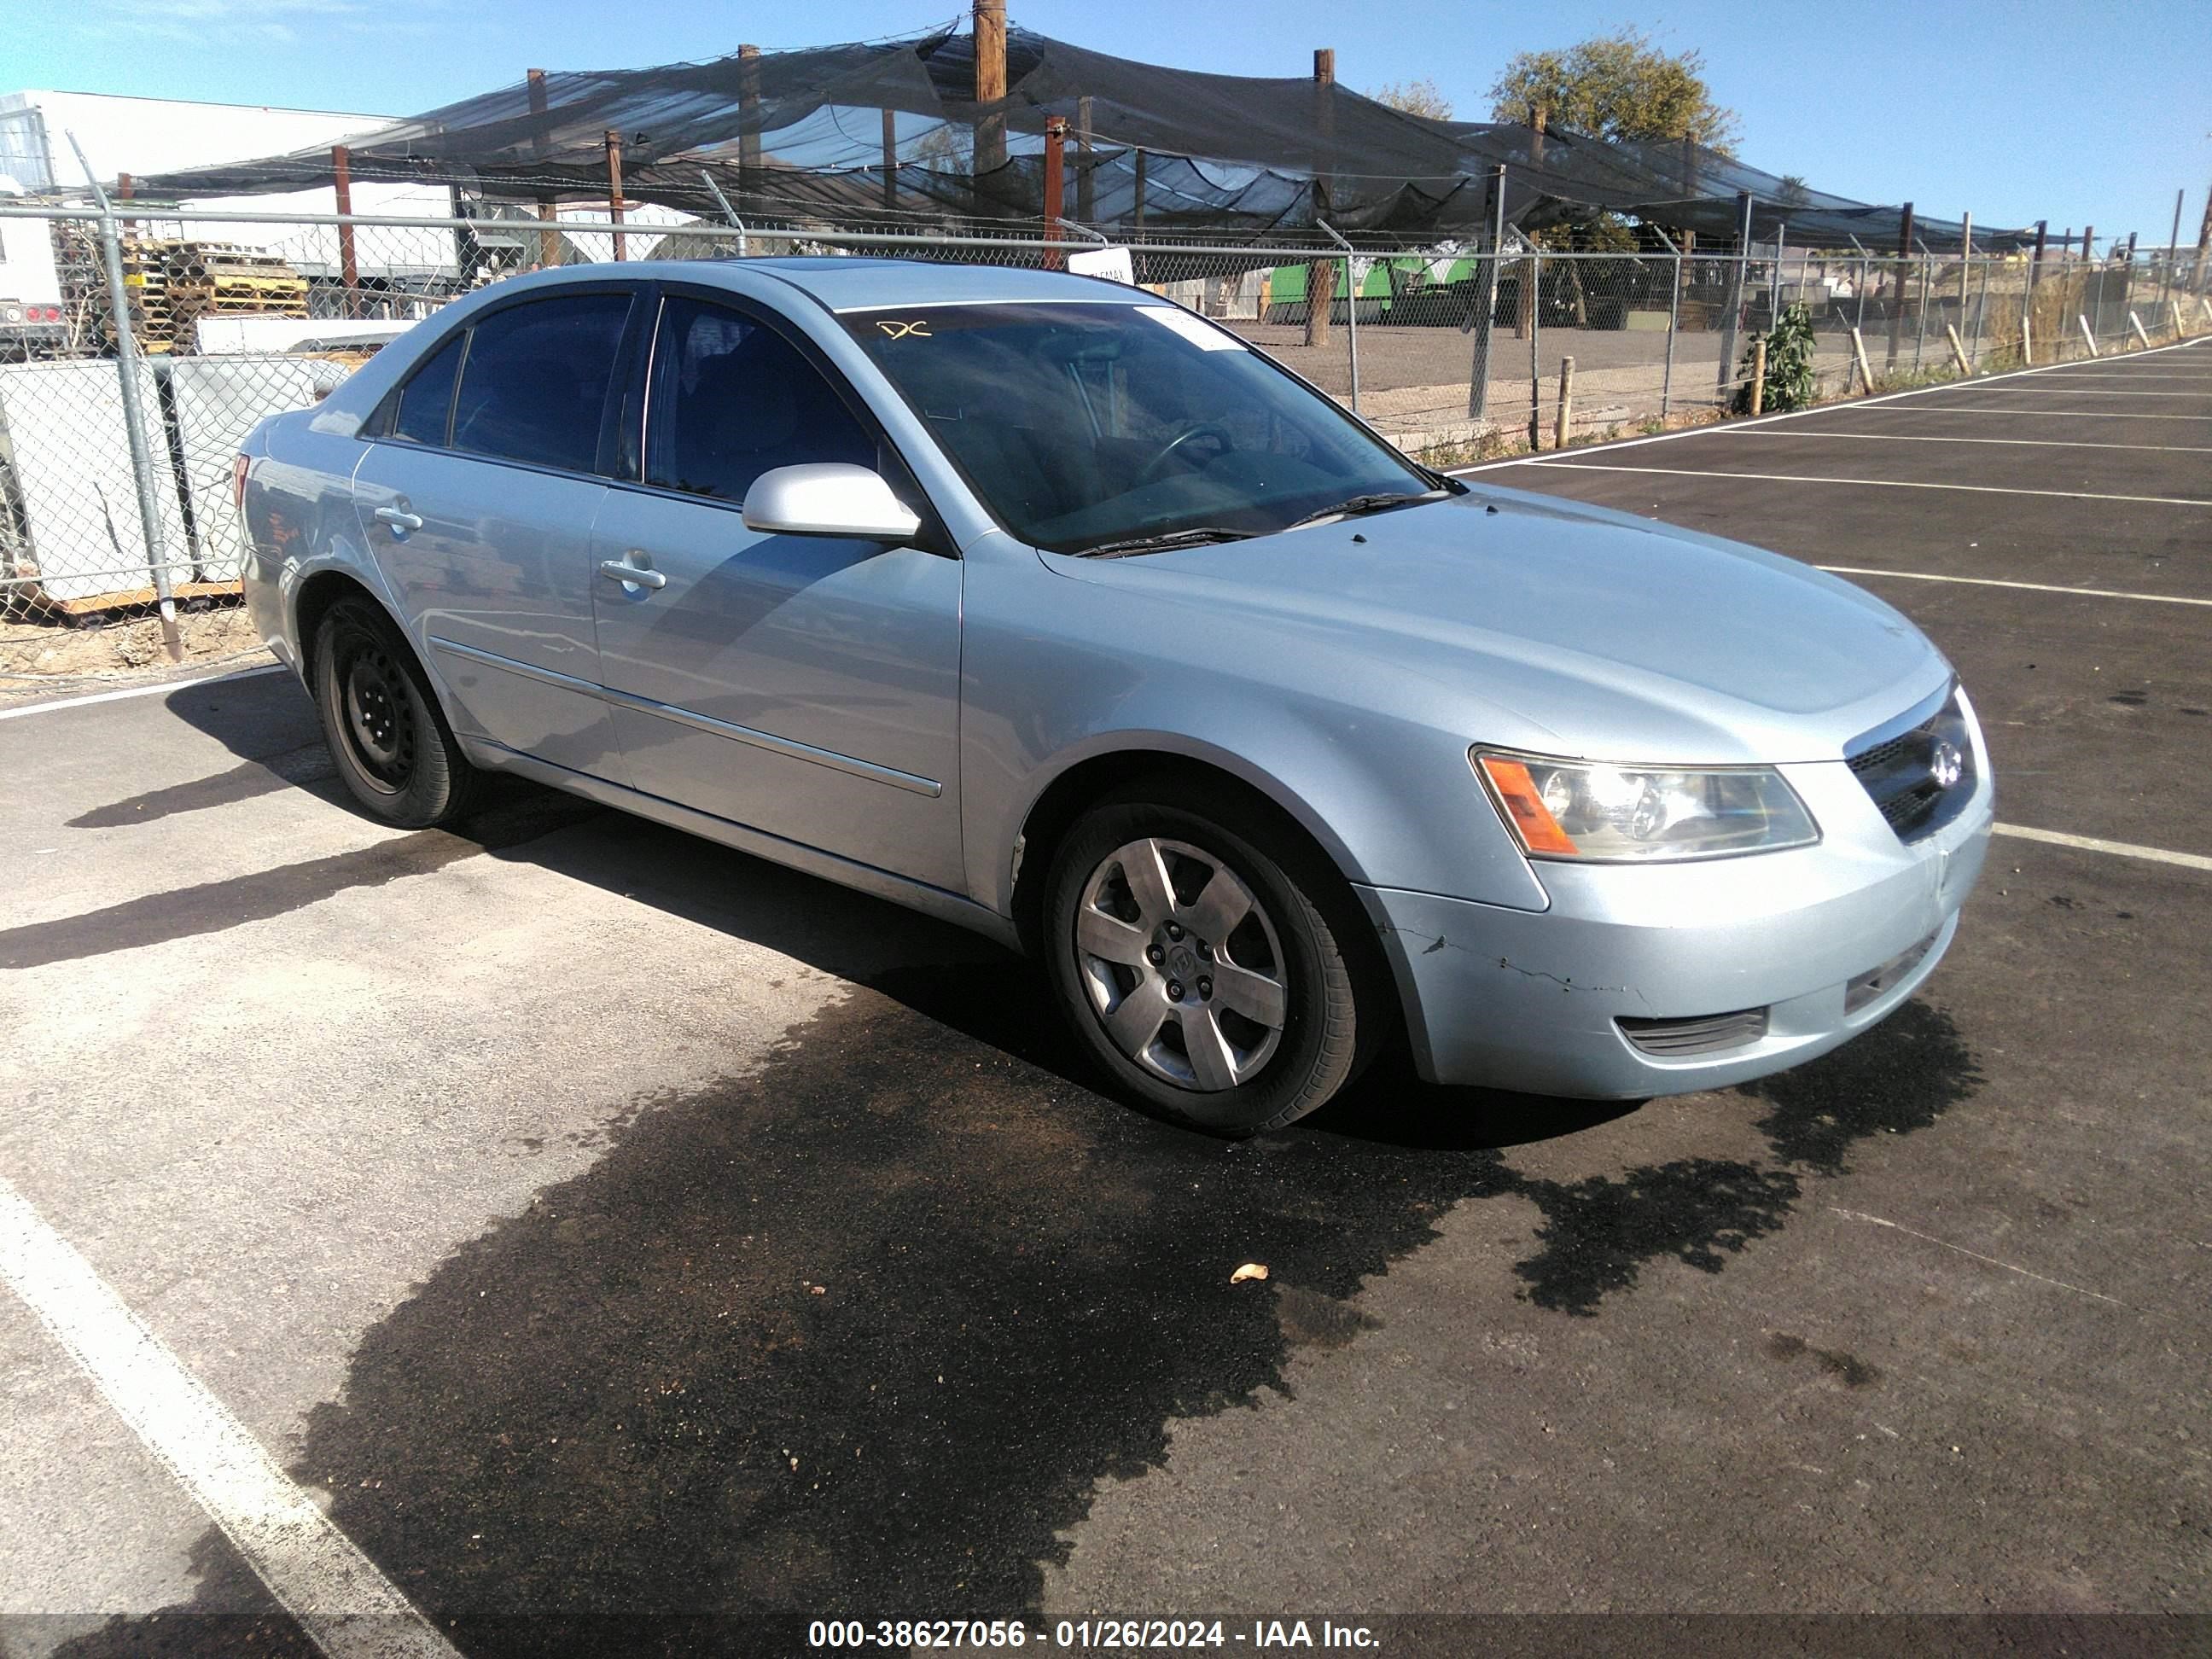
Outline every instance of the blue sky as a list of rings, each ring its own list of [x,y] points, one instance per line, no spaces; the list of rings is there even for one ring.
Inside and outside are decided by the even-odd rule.
[[[1272,0],[1263,6],[1200,0],[1011,0],[1014,22],[1105,52],[1224,73],[1303,75],[1316,45],[1335,47],[1340,80],[1364,90],[1416,76],[1432,78],[1467,118],[1484,115],[1495,71],[1516,50],[1559,46],[1622,22],[1645,29],[1669,48],[1703,51],[1716,96],[1741,114],[1744,160],[1830,191],[1883,204],[1911,198],[1923,213],[2006,226],[2035,220],[2166,240],[2177,188],[2186,188],[2183,240],[2192,241],[2212,168],[2212,6],[2201,0],[2140,0],[2118,12],[2074,0],[1947,0],[1946,3],[1746,4],[1743,0],[1677,0],[1641,8],[1625,0],[1488,7],[1425,0]],[[410,114],[519,77],[525,68],[611,68],[716,55],[748,39],[771,48],[915,31],[963,9],[956,0],[826,0],[809,7],[705,6],[673,0],[73,0],[71,4],[18,8],[0,55],[0,92],[29,86]]]

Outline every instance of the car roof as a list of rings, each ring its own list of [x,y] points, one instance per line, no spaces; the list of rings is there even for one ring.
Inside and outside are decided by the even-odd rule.
[[[1038,302],[1158,303],[1153,295],[1124,283],[1059,272],[982,264],[847,256],[819,256],[672,262],[676,270],[697,276],[702,266],[738,270],[775,277],[804,291],[835,312],[955,302]]]

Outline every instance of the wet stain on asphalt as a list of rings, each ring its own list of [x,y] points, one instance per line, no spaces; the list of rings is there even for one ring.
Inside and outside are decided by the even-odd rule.
[[[1563,1182],[1516,1172],[1504,1150],[1628,1110],[1425,1088],[1386,1069],[1295,1131],[1239,1146],[1182,1131],[1093,1093],[1030,967],[992,951],[948,963],[943,931],[921,932],[922,947],[800,1027],[753,1073],[642,1103],[598,1162],[460,1249],[359,1344],[342,1399],[312,1412],[292,1472],[332,1497],[332,1519],[469,1653],[758,1651],[759,1630],[690,1615],[970,1613],[1031,1608],[1101,1477],[1133,1477],[1163,1462],[1175,1419],[1247,1408],[1286,1389],[1294,1352],[1353,1348],[1373,1322],[1358,1307],[1362,1281],[1425,1243],[1456,1205],[1518,1196],[1540,1213],[1516,1273],[1525,1300],[1570,1317],[1593,1318],[1662,1261],[1712,1273],[1786,1224],[1808,1180],[1840,1174],[1857,1139],[1924,1127],[1978,1084],[1972,1057],[1946,1015],[1916,1002],[1837,1054],[1748,1088],[1775,1164],[1692,1158]],[[143,1621],[117,1620],[66,1650],[78,1659],[137,1650]],[[1243,1261],[1267,1263],[1267,1282],[1230,1283]],[[235,1607],[210,1580],[196,1605]]]
[[[319,742],[264,759],[249,760],[213,776],[142,793],[83,813],[66,822],[70,829],[105,829],[143,823],[178,814],[210,809],[331,778],[336,771],[326,747]]]
[[[1549,1310],[1586,1316],[1595,1315],[1606,1296],[1634,1288],[1644,1262],[1669,1258],[1706,1273],[1721,1272],[1727,1257],[1783,1225],[1800,1193],[1796,1175],[1731,1161],[1694,1158],[1567,1183],[1516,1179],[1512,1189],[1537,1204],[1546,1217],[1536,1235],[1542,1249],[1514,1269],[1525,1284],[1524,1298]]]
[[[1929,1127],[1942,1115],[1977,1093],[1985,1079],[1971,1050],[1950,1015],[1937,1006],[1916,1000],[1905,1003],[1877,1027],[1811,1064],[1740,1085],[1740,1094],[1767,1103],[1771,1110],[1756,1123],[1778,1159],[1828,1178],[1849,1173],[1846,1154],[1856,1143],[1876,1135],[1908,1133]]]
[[[376,887],[405,877],[429,873],[464,858],[512,848],[596,815],[603,810],[576,799],[536,790],[507,789],[489,806],[456,831],[420,830],[348,852],[151,895],[70,917],[0,930],[0,969],[25,969],[213,933],[285,914],[349,890]]]
[[[1838,1380],[1846,1388],[1854,1390],[1880,1386],[1881,1371],[1847,1352],[1811,1346],[1804,1338],[1788,1333],[1771,1333],[1765,1346],[1769,1357],[1785,1364],[1809,1353],[1822,1371]]]

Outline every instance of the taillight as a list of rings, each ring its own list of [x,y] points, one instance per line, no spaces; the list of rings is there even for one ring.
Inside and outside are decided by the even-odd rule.
[[[250,458],[241,452],[234,456],[233,489],[234,508],[242,514],[244,499],[250,465]]]

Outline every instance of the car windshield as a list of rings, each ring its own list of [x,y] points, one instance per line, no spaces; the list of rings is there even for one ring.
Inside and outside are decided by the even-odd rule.
[[[1000,521],[1018,538],[1051,551],[1139,550],[1156,538],[1183,542],[1273,533],[1335,507],[1367,511],[1432,492],[1437,481],[1236,337],[1176,307],[1132,302],[1011,303],[926,306],[843,313],[842,319]]]

